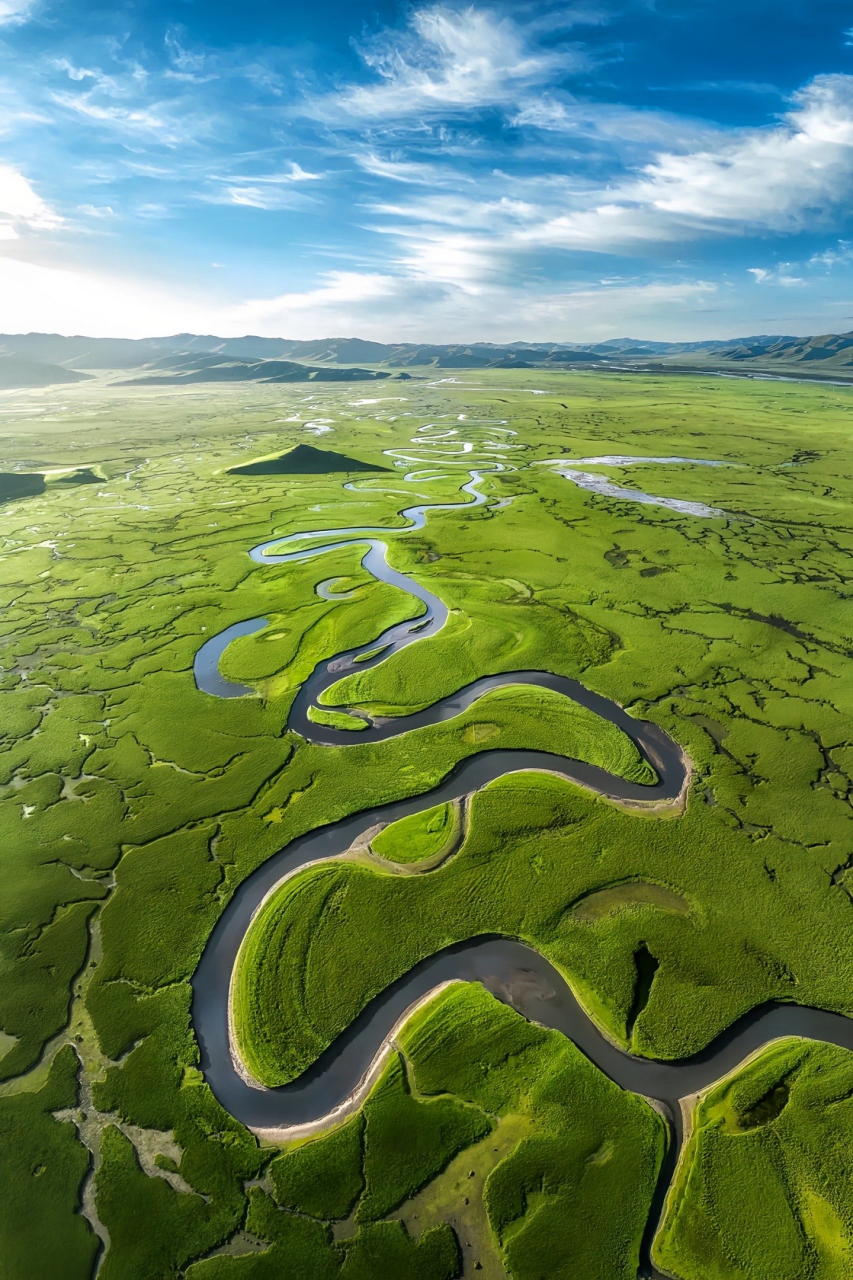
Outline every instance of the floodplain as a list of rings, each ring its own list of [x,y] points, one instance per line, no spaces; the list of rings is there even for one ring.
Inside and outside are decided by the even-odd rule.
[[[0,395],[4,471],[43,479],[8,483],[0,510],[0,819],[3,847],[0,1128],[5,1199],[0,1218],[5,1275],[26,1280],[244,1279],[358,1277],[630,1280],[652,1267],[683,1280],[828,1280],[851,1274],[848,1050],[790,1037],[685,1104],[689,1130],[672,1171],[677,1129],[649,1100],[616,1084],[569,1041],[472,982],[446,986],[400,1027],[364,1100],[309,1134],[272,1141],[231,1116],[209,1087],[193,1014],[193,978],[210,937],[241,884],[294,840],[388,802],[421,797],[418,814],[372,833],[350,856],[303,868],[273,893],[247,933],[233,981],[238,1055],[264,1086],[296,1080],[380,994],[428,956],[481,935],[520,940],[550,960],[605,1038],[640,1059],[689,1060],[769,1001],[853,1015],[853,871],[849,830],[853,737],[850,389],[680,377],[498,370],[374,385],[118,387],[104,380]],[[525,670],[570,678],[658,726],[686,755],[690,787],[682,804],[630,806],[550,772],[509,772],[467,798],[439,807],[429,793],[471,756],[527,748],[586,762],[642,787],[656,770],[619,728],[560,695],[511,680]],[[369,573],[357,538],[312,559],[256,564],[248,551],[269,539],[341,527],[383,530],[389,565],[425,586],[448,610],[444,626],[342,671],[316,708],[317,725],[366,727],[331,746],[289,727],[294,700],[317,666],[422,616],[422,602]],[[456,716],[374,742],[368,726],[417,713],[487,675],[507,680]],[[267,625],[228,644],[218,670],[246,694],[221,698],[198,688],[192,671],[199,647],[231,625],[259,617]],[[302,445],[359,461],[353,471],[245,470]],[[413,530],[398,513],[415,502],[444,508]],[[767,1233],[752,1236],[746,1217],[760,1203]],[[481,504],[459,493],[474,471]]]

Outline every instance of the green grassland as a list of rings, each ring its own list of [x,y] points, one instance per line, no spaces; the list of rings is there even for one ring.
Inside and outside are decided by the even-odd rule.
[[[493,1150],[503,1124],[510,1122],[516,1141],[486,1174],[482,1205],[506,1272],[518,1280],[532,1280],[544,1274],[560,1279],[596,1273],[618,1280],[632,1280],[637,1270],[639,1247],[666,1142],[664,1121],[647,1103],[610,1082],[561,1034],[530,1025],[480,988],[460,985],[448,988],[406,1026],[400,1040],[411,1062],[414,1087],[427,1096],[452,1095],[492,1117],[494,1127],[483,1147]],[[582,1230],[565,1231],[566,1220],[584,1224]],[[428,1192],[420,1212],[429,1213]]]
[[[694,1113],[692,1134],[682,1158],[654,1254],[659,1266],[684,1280],[842,1280],[853,1267],[853,1053],[830,1045],[788,1038],[774,1043],[702,1097]]]
[[[62,1276],[72,1280],[85,1280],[90,1275],[98,1242],[85,1219],[77,1212],[78,1188],[89,1169],[91,1155],[77,1139],[74,1122],[63,1112],[76,1106],[78,1059],[68,1044],[55,1053],[44,1084],[38,1091],[24,1091],[0,1098],[0,1148],[3,1152],[3,1195],[0,1204],[0,1232],[3,1242],[3,1271],[10,1276]]]
[[[313,747],[285,729],[297,685],[320,657],[369,640],[392,621],[419,615],[417,601],[367,579],[355,548],[301,564],[254,566],[247,548],[280,533],[340,525],[401,526],[396,510],[417,500],[452,502],[465,471],[408,442],[425,422],[460,428],[485,452],[496,437],[476,419],[504,419],[517,434],[504,457],[521,469],[487,477],[482,491],[511,505],[430,515],[425,530],[390,539],[389,560],[445,599],[452,612],[442,632],[338,683],[326,702],[384,713],[420,708],[480,675],[536,666],[574,677],[664,727],[689,753],[696,769],[687,814],[664,820],[630,814],[554,779],[508,778],[476,798],[464,847],[435,871],[404,877],[349,865],[294,880],[276,911],[299,899],[318,922],[303,1004],[269,1008],[268,1034],[296,1033],[285,1071],[297,1070],[392,974],[446,941],[495,928],[534,940],[566,973],[591,1013],[625,1039],[640,941],[659,962],[649,999],[631,1033],[636,1051],[673,1057],[699,1047],[748,1007],[775,995],[853,1013],[853,872],[849,836],[853,733],[848,665],[853,645],[849,606],[851,393],[841,388],[625,376],[498,371],[448,383],[371,388],[376,404],[358,404],[361,389],[234,386],[175,391],[83,385],[3,396],[0,423],[5,464],[32,473],[93,468],[104,482],[61,486],[4,502],[0,520],[0,829],[5,889],[0,905],[3,1184],[16,1186],[0,1244],[9,1280],[53,1280],[59,1256],[68,1275],[87,1275],[100,1233],[111,1242],[101,1271],[128,1280],[203,1272],[241,1275],[255,1265],[251,1230],[270,1243],[267,1276],[298,1246],[319,1274],[379,1274],[379,1256],[431,1277],[454,1273],[457,1244],[393,1224],[445,1201],[458,1157],[382,1220],[364,1223],[324,1272],[329,1226],[279,1211],[259,1182],[272,1155],[215,1103],[198,1072],[188,983],[210,930],[237,883],[286,842],[328,820],[431,787],[465,754],[510,742],[590,753],[629,772],[624,743],[509,690],[445,725],[372,746]],[[729,516],[708,521],[581,491],[539,461],[604,454],[684,455],[735,463],[719,470],[686,465],[594,468],[629,488],[720,506]],[[318,444],[385,466],[384,448],[427,460],[341,488],[341,476],[234,476],[227,469],[315,439],[308,424],[320,416],[335,426]],[[190,671],[198,644],[232,622],[263,615],[271,625],[228,649],[222,674],[256,687],[259,696],[220,701],[197,692]],[[497,1265],[521,1278],[521,1253],[554,1240],[554,1218],[537,1208],[513,1253],[511,1223]],[[525,1127],[510,1113],[493,1136],[510,1161]],[[314,585],[337,575],[358,589],[347,601],[321,601]],[[304,950],[283,938],[274,964],[306,967]],[[337,917],[319,908],[322,884],[342,901]],[[407,467],[441,478],[402,483]],[[409,1071],[417,1097],[431,1091]],[[71,1042],[81,1065],[67,1071]]]
[[[476,1262],[485,1274],[511,1274],[521,1280],[534,1280],[544,1274],[562,1280],[588,1273],[630,1280],[636,1275],[639,1246],[666,1141],[665,1125],[648,1103],[610,1083],[564,1036],[532,1025],[477,986],[458,984],[444,990],[405,1025],[395,1054],[358,1115],[328,1135],[292,1146],[271,1163],[269,1192],[255,1191],[249,1212],[250,1227],[271,1247],[243,1258],[218,1257],[189,1269],[190,1280],[261,1280],[299,1266],[298,1275],[349,1276],[353,1257],[379,1225],[396,1228],[400,1261],[386,1248],[374,1256],[372,1278],[403,1275],[458,1276]],[[455,1235],[431,1204],[431,1187],[457,1156],[472,1173],[465,1179],[470,1220],[479,1218],[485,1230],[480,1256],[470,1253],[471,1222],[457,1212]],[[296,1234],[293,1214],[319,1220],[306,1246]],[[583,1223],[583,1231],[565,1233],[566,1216]],[[432,1259],[429,1265],[414,1260],[429,1242]],[[319,1223],[337,1225],[334,1234],[321,1234]],[[505,1151],[504,1128],[512,1130],[513,1144]]]
[[[387,861],[398,864],[441,861],[446,854],[454,848],[461,834],[462,820],[461,806],[457,803],[445,803],[390,824],[371,840],[371,847],[374,852]]]

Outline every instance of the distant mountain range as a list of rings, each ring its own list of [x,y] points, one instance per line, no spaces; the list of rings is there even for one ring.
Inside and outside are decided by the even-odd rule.
[[[77,337],[35,333],[23,335],[0,335],[0,389],[34,387],[72,382],[108,372],[134,374],[118,380],[123,385],[173,386],[237,381],[290,382],[362,381],[407,376],[405,369],[495,369],[588,368],[695,372],[786,373],[800,377],[829,378],[847,375],[853,381],[853,333],[806,337],[766,335],[719,341],[675,343],[620,339],[591,344],[511,343],[435,344],[381,343],[354,338],[297,341],[249,336],[234,338],[188,334],[138,340]]]

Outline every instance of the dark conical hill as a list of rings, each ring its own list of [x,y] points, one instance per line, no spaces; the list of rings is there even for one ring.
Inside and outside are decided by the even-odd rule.
[[[331,450],[322,450],[306,444],[300,444],[280,456],[229,468],[227,474],[235,475],[303,475],[373,471],[385,471],[390,469],[352,458]]]
[[[45,475],[40,473],[1,472],[0,477],[0,502],[38,495],[45,491]]]

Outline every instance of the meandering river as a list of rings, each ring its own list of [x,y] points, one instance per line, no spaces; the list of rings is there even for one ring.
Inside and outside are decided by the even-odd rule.
[[[606,1039],[579,1004],[565,978],[535,949],[515,939],[488,935],[461,942],[424,960],[381,993],[297,1081],[272,1090],[248,1082],[235,1063],[235,1048],[229,1036],[229,991],[240,946],[260,905],[276,885],[311,862],[341,855],[371,828],[467,795],[505,775],[522,769],[546,769],[617,801],[676,804],[690,778],[683,750],[657,725],[631,717],[617,704],[564,677],[540,671],[516,671],[480,679],[420,712],[374,723],[356,732],[327,727],[309,720],[308,709],[353,667],[361,671],[436,633],[447,617],[447,607],[432,592],[388,564],[386,538],[424,528],[428,513],[487,504],[480,487],[488,471],[503,470],[507,464],[496,460],[469,470],[461,503],[410,506],[399,513],[408,523],[394,529],[346,528],[299,532],[259,544],[248,553],[259,566],[315,559],[345,546],[365,545],[362,565],[378,580],[401,588],[424,604],[422,616],[387,629],[368,643],[319,662],[293,703],[287,726],[312,742],[337,747],[387,739],[454,717],[491,689],[523,683],[556,691],[624,731],[659,776],[655,785],[634,784],[597,766],[538,751],[486,750],[463,761],[432,791],[370,808],[301,836],[274,855],[239,886],[214,927],[193,979],[192,1016],[205,1077],[217,1099],[233,1116],[257,1132],[285,1136],[287,1130],[312,1125],[362,1097],[397,1026],[411,1008],[448,980],[478,981],[525,1016],[565,1033],[587,1057],[620,1086],[654,1099],[669,1119],[673,1138],[662,1170],[644,1244],[641,1274],[653,1275],[648,1252],[675,1168],[683,1137],[680,1099],[704,1089],[737,1066],[745,1057],[777,1037],[795,1034],[853,1049],[853,1020],[831,1012],[794,1005],[772,1004],[750,1012],[695,1057],[677,1062],[658,1062],[632,1055]],[[230,640],[263,628],[266,618],[242,621],[206,641],[198,650],[193,671],[199,690],[218,697],[245,696],[254,690],[220,676],[219,661]],[[446,465],[471,464],[469,441],[446,458],[403,456],[402,461]],[[449,430],[437,427],[433,438],[420,431],[416,444],[448,444]],[[414,482],[422,471],[404,477]]]

